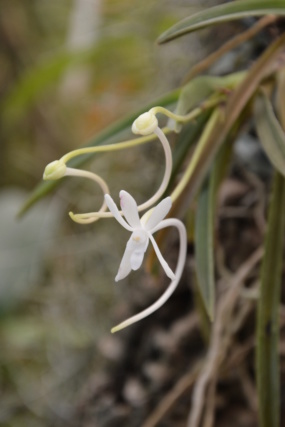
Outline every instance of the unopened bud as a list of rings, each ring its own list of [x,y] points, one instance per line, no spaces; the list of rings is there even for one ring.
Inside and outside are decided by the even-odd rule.
[[[134,122],[132,126],[132,131],[134,134],[147,135],[148,135],[154,132],[154,131],[158,126],[158,121],[156,117],[153,113],[149,112],[146,112],[138,117]]]
[[[62,178],[64,175],[65,177],[66,169],[66,165],[63,161],[59,160],[55,160],[47,165],[44,172],[43,177],[44,180],[56,180]]]

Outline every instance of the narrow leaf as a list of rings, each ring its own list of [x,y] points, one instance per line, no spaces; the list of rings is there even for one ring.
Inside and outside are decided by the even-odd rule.
[[[276,101],[276,107],[278,116],[280,123],[282,126],[283,130],[285,130],[285,101],[284,103],[285,95],[285,68],[282,68],[277,74],[277,80]]]
[[[255,99],[254,108],[255,122],[258,135],[261,143],[269,159],[275,168],[283,175],[285,175],[285,135],[275,115],[269,99],[264,92],[260,92]]]
[[[184,115],[192,109],[202,103],[205,99],[210,97],[214,93],[218,91],[225,90],[229,89],[230,90],[240,82],[245,75],[245,72],[237,72],[224,77],[208,76],[200,76],[192,80],[184,86],[182,87],[181,91],[175,112],[180,115]],[[176,122],[175,127],[178,132],[182,126],[182,125]]]
[[[256,365],[258,391],[260,427],[279,427],[280,401],[280,379],[278,346],[279,340],[279,310],[281,285],[283,244],[285,227],[285,181],[282,175],[276,172],[273,188],[273,192],[270,207],[268,225],[265,244],[265,254],[262,262],[260,292],[258,305],[257,328],[257,342]]]
[[[176,190],[181,200],[181,210],[183,210],[183,206],[188,206],[206,175],[213,160],[218,150],[234,125],[243,121],[242,117],[246,111],[246,107],[249,102],[255,93],[260,83],[264,77],[268,75],[269,66],[274,63],[282,47],[285,43],[285,35],[283,35],[273,43],[261,56],[254,64],[240,84],[236,88],[230,96],[228,101],[216,119],[214,125],[210,126],[210,130],[207,135],[201,136],[204,140],[199,141],[193,156],[187,168],[188,172],[187,185],[183,189],[182,198],[180,189]]]
[[[182,20],[163,33],[158,39],[158,43],[164,43],[188,33],[213,25],[216,25],[221,23],[244,18],[251,16],[259,16],[271,14],[274,15],[285,15],[285,7],[284,0],[238,0],[226,3],[204,10]]]
[[[173,163],[172,172],[168,188],[166,191],[167,195],[169,188],[173,187],[173,183],[177,178],[177,174],[181,168],[184,162],[188,152],[191,146],[195,144],[210,115],[211,110],[207,110],[202,113],[196,120],[191,122],[183,127],[181,131],[177,136],[175,140],[175,145],[173,151]]]
[[[214,261],[213,257],[214,249],[214,197],[212,173],[211,177],[206,180],[199,194],[197,206],[195,226],[195,254],[198,282],[199,287],[201,294],[208,316],[213,321],[214,311],[214,303],[215,299],[214,294],[215,290],[214,271]]]
[[[233,145],[226,141],[221,148],[217,156],[209,176],[206,180],[198,196],[195,226],[195,255],[197,274],[197,280],[203,303],[210,320],[213,320],[214,316],[215,290],[214,257],[215,212],[217,191],[227,169],[229,157]]]

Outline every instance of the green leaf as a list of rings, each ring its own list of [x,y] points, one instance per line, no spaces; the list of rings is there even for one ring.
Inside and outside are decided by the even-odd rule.
[[[48,90],[58,84],[60,80],[69,69],[74,69],[79,66],[90,64],[94,67],[98,63],[102,64],[102,61],[106,61],[109,65],[107,52],[111,52],[111,48],[116,50],[112,57],[119,54],[122,64],[130,55],[132,56],[137,48],[137,40],[132,37],[113,37],[112,35],[104,38],[100,43],[86,49],[82,49],[73,51],[64,50],[60,50],[55,53],[41,57],[36,63],[32,63],[21,75],[7,94],[1,101],[1,112],[4,125],[14,125],[15,120],[19,119],[26,114],[28,109]],[[98,68],[97,74],[100,72]],[[111,53],[108,54],[111,58]]]
[[[260,291],[258,305],[257,328],[257,342],[256,365],[257,380],[259,404],[259,413],[260,427],[279,427],[280,401],[280,389],[279,354],[278,350],[279,338],[279,308],[281,292],[282,262],[282,257],[285,226],[285,181],[283,176],[276,172],[273,188],[273,192],[270,207],[268,225],[265,243],[265,252],[262,263]]]
[[[214,120],[213,113],[208,123],[213,119],[213,123],[206,126],[199,142],[187,167],[183,180],[187,181],[186,185],[179,183],[172,195],[175,199],[179,197],[183,199],[181,203],[184,206],[188,206],[205,177],[215,156],[223,142],[227,137],[234,125],[238,125],[243,122],[243,112],[246,111],[246,107],[256,92],[259,85],[266,75],[268,77],[268,69],[276,60],[276,58],[285,42],[285,34],[275,41],[261,56],[253,65],[242,81],[233,92],[221,110],[219,115]]]
[[[49,58],[45,58],[26,71],[16,83],[3,101],[1,107],[6,122],[12,123],[22,115],[36,100],[40,96],[49,88],[56,84],[69,67],[78,65],[89,61],[96,58],[96,51],[92,50],[86,50],[88,51],[76,52],[72,52],[62,51]]]
[[[213,320],[214,316],[215,290],[214,259],[214,233],[216,199],[218,187],[222,180],[228,167],[229,161],[229,156],[232,150],[232,145],[229,141],[225,141],[217,156],[212,169],[203,186],[198,196],[195,226],[195,255],[198,287],[207,313],[210,319]]]
[[[211,110],[207,110],[200,114],[196,120],[191,122],[184,126],[181,131],[177,136],[175,140],[175,146],[173,150],[173,162],[172,173],[168,188],[166,191],[166,195],[173,183],[177,178],[177,174],[181,168],[190,147],[194,145],[202,131],[209,117]]]
[[[192,279],[193,281],[193,295],[194,305],[199,317],[199,324],[202,337],[206,345],[208,346],[210,342],[211,332],[211,322],[209,314],[205,307],[205,303],[202,296],[200,282],[197,273],[197,269],[193,271]]]
[[[281,124],[283,129],[285,129],[285,105],[284,101],[285,95],[285,68],[282,68],[277,74],[277,78],[276,99],[276,105],[277,113],[280,123]]]
[[[285,175],[285,135],[275,115],[269,99],[266,94],[262,91],[256,97],[254,105],[254,113],[257,132],[261,143],[269,159],[275,168],[283,175]]]
[[[278,15],[285,15],[285,7],[284,0],[240,0],[236,1],[233,1],[209,8],[184,19],[173,26],[162,34],[158,39],[158,43],[164,43],[188,33],[207,27],[211,25],[216,25],[221,23],[244,18],[251,16],[260,16],[269,14]]]
[[[116,122],[91,139],[84,147],[88,147],[104,145],[117,142],[127,135],[130,131],[133,121],[141,114],[154,106],[159,105],[167,107],[171,107],[177,100],[179,95],[180,90],[176,90],[169,93],[163,97],[156,100],[151,104],[148,105],[125,118]],[[51,181],[46,181],[40,182],[36,188],[33,191],[28,199],[22,207],[18,215],[21,216],[25,213],[38,201],[44,197],[64,182],[65,178],[63,180]],[[72,159],[68,164],[70,167],[79,168],[93,158],[94,153],[89,154],[85,154]]]
[[[245,72],[237,72],[224,77],[206,76],[200,76],[192,80],[183,87],[182,87],[176,109],[176,113],[180,115],[184,115],[192,109],[202,103],[206,98],[210,97],[214,92],[219,91],[226,89],[231,89],[239,83],[245,75]],[[179,131],[181,129],[182,125],[177,122],[175,126],[176,131]]]
[[[195,225],[195,254],[198,284],[207,313],[210,319],[213,320],[214,314],[215,291],[214,268],[214,260],[213,256],[214,252],[214,210],[215,198],[214,200],[213,173],[211,177],[206,180],[199,194],[198,198]]]

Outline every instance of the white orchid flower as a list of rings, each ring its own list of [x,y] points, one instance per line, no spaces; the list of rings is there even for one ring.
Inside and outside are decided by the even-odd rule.
[[[126,277],[132,270],[137,270],[141,265],[150,240],[158,258],[167,276],[172,280],[170,285],[161,297],[153,304],[145,310],[114,327],[111,332],[115,332],[140,320],[149,315],[161,307],[174,291],[180,279],[185,263],[187,247],[186,231],[182,222],[176,219],[164,219],[170,210],[172,202],[170,197],[163,199],[155,208],[147,212],[140,220],[138,212],[138,207],[135,201],[131,195],[125,191],[120,191],[120,205],[125,219],[122,217],[120,212],[110,195],[105,194],[105,201],[110,211],[117,221],[126,229],[132,233],[130,238],[127,243],[126,247],[115,281],[118,281]],[[174,274],[171,269],[163,257],[153,236],[155,232],[168,226],[174,226],[178,229],[180,237],[180,247],[178,263]]]
[[[124,278],[133,270],[137,270],[141,265],[150,240],[152,243],[159,260],[167,276],[173,280],[175,276],[162,255],[152,235],[152,229],[162,221],[168,213],[172,205],[171,198],[168,197],[161,201],[151,213],[144,224],[143,217],[140,221],[137,205],[133,197],[125,191],[120,191],[120,203],[123,214],[128,222],[123,219],[118,209],[111,196],[105,194],[105,201],[110,211],[120,224],[126,229],[133,233],[127,243],[125,251],[115,281],[118,281]]]

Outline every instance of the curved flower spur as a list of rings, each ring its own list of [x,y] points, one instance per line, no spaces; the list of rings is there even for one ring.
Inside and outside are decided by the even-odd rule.
[[[67,167],[66,164],[69,160],[80,155],[90,153],[112,151],[129,148],[136,145],[150,141],[156,136],[160,141],[162,145],[165,157],[165,169],[162,181],[156,192],[145,202],[138,206],[138,210],[142,211],[149,208],[160,199],[166,189],[169,182],[172,170],[172,152],[168,141],[164,133],[158,125],[158,121],[154,113],[150,111],[140,115],[133,123],[132,128],[133,134],[140,135],[143,137],[128,141],[109,145],[84,148],[75,150],[65,155],[60,159],[52,162],[46,166],[43,177],[44,180],[56,180],[66,176],[72,176],[89,178],[97,183],[101,187],[103,194],[110,193],[107,183],[99,176],[93,172]],[[105,212],[107,208],[105,201],[104,201],[99,211],[80,214],[69,213],[72,220],[82,224],[88,224],[96,221],[101,218],[109,218],[113,215],[109,212]]]
[[[141,265],[150,240],[158,258],[166,274],[171,280],[170,285],[162,295],[156,302],[146,309],[114,327],[110,332],[114,333],[148,316],[161,307],[169,298],[176,288],[181,277],[185,262],[187,249],[187,243],[186,230],[184,225],[180,220],[172,218],[170,219],[164,219],[170,210],[172,203],[170,196],[164,199],[153,209],[149,211],[140,219],[139,217],[137,204],[131,195],[125,191],[120,191],[120,203],[124,219],[110,195],[105,194],[105,201],[110,211],[117,221],[126,229],[132,232],[131,236],[127,243],[126,247],[115,281],[118,281],[126,277],[132,270],[137,270]],[[168,226],[173,226],[178,229],[180,240],[180,245],[178,261],[174,274],[163,257],[153,236],[154,233]]]

